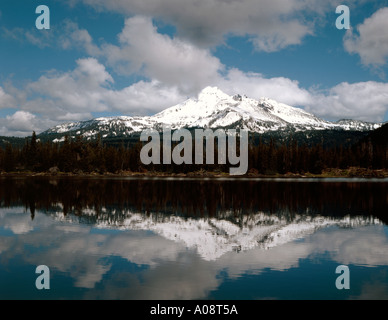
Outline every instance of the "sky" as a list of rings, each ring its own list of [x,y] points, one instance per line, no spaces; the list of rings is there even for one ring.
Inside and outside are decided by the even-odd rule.
[[[240,94],[257,99],[267,97],[289,105],[302,108],[326,120],[352,119],[375,122],[388,121],[388,0],[326,0],[110,0],[0,0],[0,136],[30,136],[33,130],[39,133],[57,124],[106,116],[135,116],[152,115],[191,98],[195,98],[206,86],[214,86],[231,95]],[[336,8],[341,5],[349,7],[350,29],[337,29],[337,19],[343,24],[343,10],[336,14]],[[42,11],[35,12],[39,5],[45,5],[49,10],[49,19],[43,20]],[[36,21],[45,23],[50,29],[37,29]]]

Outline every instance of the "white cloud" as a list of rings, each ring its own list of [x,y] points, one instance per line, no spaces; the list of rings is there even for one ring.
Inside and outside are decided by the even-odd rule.
[[[388,54],[388,6],[379,10],[361,24],[357,26],[358,35],[354,33],[352,29],[347,32],[344,38],[344,45],[346,50],[350,53],[357,54],[360,56],[362,63],[366,65],[381,66],[387,64]]]
[[[258,36],[254,37],[252,41],[255,47],[258,51],[271,52],[278,51],[287,47],[291,45],[297,45],[301,44],[303,38],[307,35],[313,35],[312,29],[307,26],[300,24],[300,22],[295,20],[287,23],[287,25],[282,25],[275,21],[275,26],[271,27],[267,26],[268,31],[261,29]]]
[[[22,111],[17,111],[11,116],[7,116],[6,118],[8,122],[8,128],[17,131],[26,131],[26,128],[29,132],[30,131],[34,130],[34,126],[32,122],[35,120],[35,116],[32,114],[28,112]]]
[[[22,91],[9,86],[9,93],[0,87],[0,107],[17,107],[21,109],[11,116],[0,118],[0,134],[21,136],[30,135],[33,130],[40,132],[61,121],[75,121],[91,119],[93,112],[120,112],[127,115],[150,115],[186,99],[175,86],[168,86],[156,80],[138,82],[119,90],[110,88],[114,82],[113,77],[108,73],[105,67],[94,58],[78,59],[75,70],[60,73],[53,71],[41,77],[37,81],[31,82]]]
[[[0,85],[0,109],[9,108],[14,108],[15,106],[15,100],[13,96],[5,92],[3,88]]]
[[[114,66],[117,71],[124,74],[141,73],[150,78],[155,79],[167,85],[175,85],[179,87],[182,92],[190,93],[202,89],[205,84],[212,84],[217,77],[218,72],[222,70],[223,66],[218,58],[214,57],[208,50],[198,48],[186,41],[160,34],[152,23],[152,19],[137,16],[126,20],[124,28],[119,36],[120,47],[112,45],[105,45],[104,51],[108,64]]]
[[[106,102],[116,110],[131,115],[148,115],[153,114],[179,103],[186,99],[186,97],[180,93],[178,88],[175,86],[167,86],[155,80],[148,81],[150,82],[141,81],[123,89],[118,91],[111,90],[106,93]]]
[[[176,26],[179,37],[186,39],[190,42],[203,47],[208,47],[222,43],[225,36],[232,34],[240,36],[250,36],[254,39],[257,49],[267,51],[276,51],[291,45],[299,44],[304,37],[313,33],[315,19],[317,15],[324,14],[328,9],[332,9],[331,2],[312,0],[218,0],[201,1],[181,0],[167,0],[163,1],[155,0],[144,1],[140,0],[134,0],[130,1],[120,0],[105,1],[101,0],[79,0],[100,10],[110,10],[128,15],[142,15],[154,17]],[[303,15],[306,11],[310,15]]]
[[[26,89],[32,92],[40,94],[46,98],[50,99],[55,103],[56,107],[61,109],[66,112],[76,113],[88,111],[106,111],[107,107],[103,100],[104,89],[114,80],[105,69],[96,59],[92,58],[87,59],[81,59],[77,60],[77,68],[72,71],[63,74],[43,76],[37,81],[29,84]],[[45,113],[51,113],[49,108]]]
[[[37,116],[29,112],[18,110],[14,114],[6,116],[5,118],[0,118],[0,135],[5,136],[20,136],[22,137],[31,135],[32,131],[39,132],[52,126],[56,123],[48,119],[44,119]]]
[[[92,38],[87,30],[79,28],[78,24],[70,20],[66,20],[62,29],[61,27],[61,34],[58,38],[58,42],[60,46],[64,49],[77,48],[81,48],[85,50],[89,55],[93,56],[97,56],[101,54],[99,47],[95,45]]]
[[[220,76],[217,82],[217,85],[228,94],[232,95],[237,93],[246,95],[252,98],[260,99],[262,97],[267,97],[278,101],[284,103],[295,106],[303,106],[310,103],[312,98],[310,93],[307,90],[300,87],[298,82],[284,77],[266,78],[261,74],[255,73],[247,73],[237,69],[230,69],[225,77]]]
[[[362,82],[351,84],[344,82],[332,88],[326,93],[312,93],[312,103],[308,105],[306,109],[311,112],[322,117],[334,119],[339,119],[343,118],[378,122],[383,121],[384,116],[388,109],[388,83],[385,83],[369,81],[370,82]]]
[[[306,36],[313,35],[318,21],[327,23],[326,14],[334,11],[338,3],[334,0],[325,1],[313,0],[213,0],[203,1],[181,0],[145,0],[113,0],[109,1],[97,0],[73,0],[68,3],[72,7],[78,2],[82,2],[99,10],[110,10],[128,16],[147,16],[171,24],[176,27],[178,37],[193,45],[205,48],[212,47],[224,43],[226,37],[230,35],[249,37],[257,50],[268,52],[279,51],[291,45],[299,45]],[[83,47],[91,55],[100,54],[99,49],[92,41],[91,37],[87,30],[79,28],[77,24],[67,19],[63,24],[57,26],[60,33],[53,30],[46,34],[51,36],[52,43],[58,43],[62,48]],[[42,39],[40,33],[18,28],[8,32],[11,37],[27,40],[37,45],[47,45],[47,39]],[[349,0],[347,5],[363,3],[367,0]]]
[[[144,115],[150,112],[155,112],[167,107],[183,99],[176,88],[167,86],[155,80],[147,82],[141,81],[123,89],[119,90],[110,89],[110,86],[114,81],[111,75],[106,71],[105,67],[94,58],[77,59],[77,66],[73,71],[52,76],[42,76],[39,80],[28,85],[28,90],[45,96],[48,104],[48,108],[54,107],[55,113],[55,117],[59,120],[81,120],[79,115],[89,115],[93,112],[118,111],[128,114],[135,114]],[[36,111],[38,106],[34,104],[30,107]],[[45,100],[39,106],[46,105]],[[58,115],[58,109],[62,110]],[[46,114],[51,112],[46,110]],[[54,104],[50,104],[53,100]]]

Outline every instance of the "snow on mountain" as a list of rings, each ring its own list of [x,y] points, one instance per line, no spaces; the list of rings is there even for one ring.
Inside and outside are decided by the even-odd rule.
[[[319,119],[303,110],[279,103],[273,100],[265,98],[260,99],[259,101],[238,95],[230,96],[224,93],[216,87],[208,87],[201,92],[197,100],[190,99],[183,103],[165,110],[153,117],[159,122],[169,124],[174,130],[183,127],[199,127],[210,128],[227,127],[232,126],[237,123],[240,128],[248,129],[255,132],[264,132],[270,130],[276,130],[290,126],[304,126],[307,128],[334,128],[335,125],[326,121]]]
[[[353,130],[360,131],[367,130],[367,131],[371,130],[375,130],[381,127],[383,123],[371,123],[363,121],[360,121],[348,119],[345,119],[335,122],[335,124],[340,126],[341,127],[345,130]]]
[[[100,133],[102,137],[129,136],[134,133],[138,133],[146,129],[152,128],[160,130],[165,126],[175,129],[186,128],[225,128],[246,129],[252,132],[262,133],[270,131],[288,130],[299,131],[332,129],[330,130],[367,131],[379,128],[383,124],[349,120],[343,120],[336,122],[330,122],[317,117],[300,108],[295,108],[268,98],[262,98],[258,100],[239,95],[230,96],[216,87],[206,87],[199,95],[197,99],[190,99],[182,103],[167,109],[153,116],[139,117],[125,117],[99,118],[92,120],[62,124],[47,130],[42,134],[68,134],[77,135],[81,134],[85,137],[92,137]]]
[[[372,217],[353,217],[347,216],[342,218],[302,215],[297,215],[291,219],[284,217],[260,213],[242,217],[240,221],[231,221],[227,219],[205,218],[187,218],[176,216],[153,215],[149,216],[139,213],[128,211],[118,217],[113,214],[103,214],[98,217],[86,210],[81,217],[97,218],[93,222],[94,227],[104,229],[131,230],[149,230],[169,240],[180,242],[188,248],[196,250],[201,257],[207,261],[215,260],[227,253],[235,251],[245,251],[256,248],[267,250],[308,236],[320,229],[331,226],[335,226],[343,228],[353,228],[371,225],[378,225],[382,222]],[[77,223],[78,216],[58,214],[53,218]]]

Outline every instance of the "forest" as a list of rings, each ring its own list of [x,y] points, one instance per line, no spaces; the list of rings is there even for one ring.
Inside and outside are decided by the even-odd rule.
[[[228,172],[230,164],[217,165],[176,164],[164,165],[143,165],[140,160],[140,152],[145,142],[140,142],[129,144],[124,143],[112,145],[103,141],[100,137],[92,141],[88,141],[79,136],[73,139],[66,136],[62,143],[54,143],[49,141],[41,142],[34,131],[31,137],[26,138],[23,146],[16,146],[8,143],[0,149],[0,171],[8,173],[13,172],[44,172],[85,173],[95,173],[102,174],[106,173],[139,172],[187,173],[199,171],[218,172]],[[285,142],[274,139],[265,142],[260,139],[250,140],[248,155],[249,172],[266,175],[284,174],[288,173],[301,174],[309,173],[320,174],[324,170],[330,168],[345,169],[351,167],[378,169],[388,169],[388,140],[387,136],[388,126],[384,124],[382,128],[376,130],[357,143],[349,146],[338,145],[334,147],[328,147],[321,143],[310,145],[300,143],[291,136]],[[217,160],[217,149],[214,154]]]

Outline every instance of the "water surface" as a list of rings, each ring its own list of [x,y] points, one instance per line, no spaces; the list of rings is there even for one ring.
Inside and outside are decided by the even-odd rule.
[[[245,299],[388,299],[388,180],[337,179],[283,180],[259,179],[142,179],[54,178],[22,178],[0,179],[0,299]],[[35,267],[46,264],[50,270],[50,290],[37,290]],[[350,290],[338,290],[334,284],[339,275],[334,272],[338,265],[347,265],[350,271]]]

